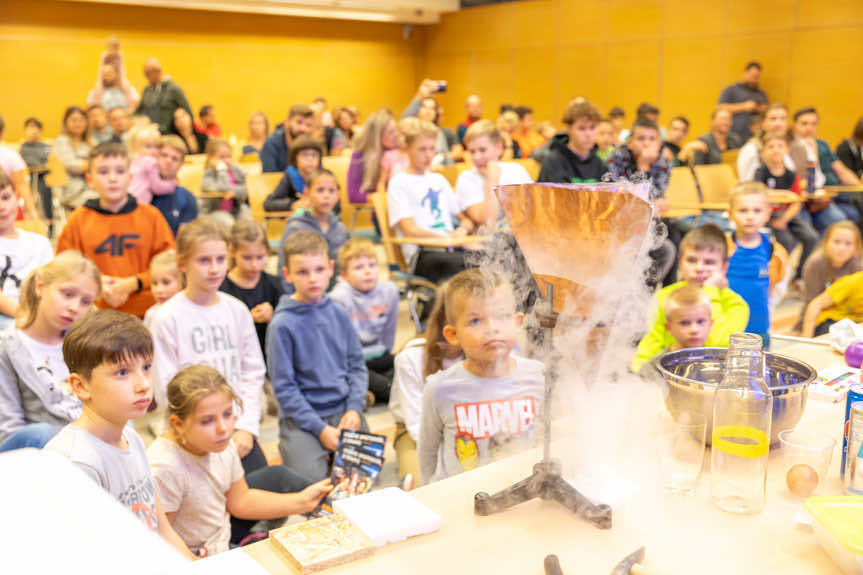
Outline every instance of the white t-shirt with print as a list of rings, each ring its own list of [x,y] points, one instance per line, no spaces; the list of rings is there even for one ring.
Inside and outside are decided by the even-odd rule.
[[[0,237],[0,289],[3,295],[18,300],[22,283],[29,273],[39,266],[53,259],[53,250],[48,239],[42,235],[23,230],[17,230],[18,237],[14,238]]]
[[[62,348],[62,343],[50,345],[34,340],[22,331],[18,330],[20,340],[29,353],[33,365],[37,372],[43,372],[48,375],[55,385],[57,389],[62,389],[62,384],[69,379],[69,371],[63,357]]]
[[[462,211],[473,205],[479,204],[484,201],[487,183],[487,178],[479,172],[475,167],[461,173],[457,179],[455,192],[459,202],[459,206]],[[500,170],[499,185],[509,185],[529,183],[533,181],[526,169],[522,165],[512,162],[499,162]],[[500,214],[498,219],[503,216]]]
[[[441,174],[430,172],[420,175],[403,172],[396,175],[389,181],[387,193],[389,225],[395,229],[398,237],[404,236],[396,227],[397,222],[411,217],[419,228],[445,235],[455,230],[453,221],[460,212],[458,200],[449,183]],[[417,246],[405,244],[401,248],[406,261],[410,261],[417,250]]]

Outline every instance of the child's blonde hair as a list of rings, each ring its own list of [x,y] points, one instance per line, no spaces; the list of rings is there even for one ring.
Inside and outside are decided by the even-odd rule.
[[[171,134],[160,137],[160,147],[166,147],[171,148],[181,153],[181,157],[185,158],[187,154],[187,149],[182,139],[178,136]]]
[[[457,322],[457,315],[463,311],[463,301],[469,297],[486,297],[490,295],[499,287],[507,284],[499,273],[491,271],[485,271],[477,268],[473,268],[461,272],[451,278],[447,283],[445,296],[446,320],[448,324],[453,325]]]
[[[154,141],[158,143],[161,141],[161,135],[157,125],[153,124],[135,125],[128,130],[126,137],[126,142],[130,152],[133,156],[137,154],[141,147],[148,142]]]
[[[707,309],[709,313],[712,313],[711,303],[709,298],[705,292],[699,286],[692,284],[688,284],[672,291],[667,297],[664,306],[665,316],[668,321],[671,321],[674,314],[681,309],[704,305]]]
[[[860,255],[863,250],[863,242],[858,225],[849,220],[845,220],[834,223],[828,227],[824,234],[822,242],[822,246],[826,246],[834,233],[840,230],[845,230],[851,232],[854,238],[855,250],[855,255]]]
[[[167,273],[170,273],[179,279],[179,272],[177,268],[177,254],[175,250],[171,249],[159,253],[152,258],[150,262],[149,269],[151,279],[155,276],[157,276],[159,271],[163,270]]]
[[[760,142],[763,150],[767,143],[774,140],[780,140],[785,142],[787,146],[790,142],[789,134],[785,133],[780,133],[770,132],[764,131],[760,136]]]
[[[770,201],[769,192],[768,188],[762,182],[744,182],[746,183],[741,183],[732,188],[729,197],[729,204],[732,209],[734,208],[736,203],[739,198],[750,195],[757,195],[762,196],[765,202],[769,205]]]
[[[96,297],[100,297],[102,288],[101,275],[96,265],[77,251],[67,250],[57,255],[50,261],[32,271],[25,279],[21,286],[18,309],[16,314],[15,325],[18,329],[24,329],[31,326],[36,320],[39,305],[41,300],[36,289],[37,283],[41,283],[46,286],[84,274],[94,281],[96,288]]]
[[[493,144],[499,144],[503,141],[500,132],[494,122],[487,119],[483,119],[473,123],[467,130],[464,136],[463,142],[465,146],[469,145],[474,140],[485,137]]]
[[[363,177],[361,185],[361,190],[365,191],[376,187],[380,178],[381,160],[384,151],[381,144],[381,137],[393,120],[392,113],[384,107],[372,113],[355,136],[353,146],[355,150],[362,152],[363,162]]]
[[[242,409],[242,400],[234,391],[223,376],[215,369],[207,365],[200,364],[187,367],[179,371],[168,383],[166,393],[168,414],[176,416],[183,422],[192,414],[197,404],[204,398],[215,393],[224,393]]]
[[[339,249],[337,259],[339,269],[343,271],[347,270],[350,261],[359,257],[370,257],[377,261],[378,256],[373,243],[370,239],[362,237],[355,237],[350,239]]]
[[[214,156],[220,149],[225,148],[232,152],[232,148],[229,142],[223,139],[216,138],[212,138],[207,140],[205,149],[206,159],[208,160]]]
[[[245,242],[253,244],[259,244],[269,251],[269,243],[266,231],[262,223],[251,220],[237,219],[231,229],[229,240],[229,246],[236,251],[240,246],[240,242]]]
[[[179,264],[185,263],[192,255],[195,249],[199,243],[209,240],[222,241],[227,245],[229,240],[224,227],[215,221],[207,217],[200,217],[185,225],[176,237],[176,248],[177,252],[176,259]]]
[[[438,128],[432,123],[428,121],[413,117],[402,119],[398,124],[398,128],[407,146],[411,146],[418,138],[425,137],[435,139],[437,138]]]

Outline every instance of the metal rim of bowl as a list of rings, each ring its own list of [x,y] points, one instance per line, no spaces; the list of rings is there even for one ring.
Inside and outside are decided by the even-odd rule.
[[[803,366],[810,371],[810,375],[798,382],[792,385],[770,386],[771,391],[775,390],[792,389],[807,386],[817,377],[817,370],[807,363],[801,360],[786,355],[769,352],[764,352],[770,356],[794,362]],[[715,388],[718,384],[707,382],[703,382],[675,374],[665,368],[662,364],[662,358],[669,354],[678,352],[667,352],[655,360],[655,366],[664,378],[671,377],[680,383],[684,383],[689,386],[711,387]],[[696,349],[703,351],[718,350],[727,353],[728,348],[716,347],[705,347],[701,348],[693,348],[686,350],[677,350],[680,351],[689,351]]]

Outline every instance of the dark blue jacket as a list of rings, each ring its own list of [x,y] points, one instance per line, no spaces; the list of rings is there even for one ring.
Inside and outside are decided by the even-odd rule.
[[[325,426],[324,418],[350,410],[362,414],[368,383],[368,374],[361,344],[346,312],[326,295],[316,304],[299,302],[286,295],[282,296],[267,330],[266,343],[268,372],[282,416],[292,418],[300,428],[318,437]]]
[[[279,126],[273,133],[268,136],[259,154],[262,164],[262,170],[264,173],[271,172],[284,172],[288,166],[289,149],[285,139],[285,132],[283,126]]]

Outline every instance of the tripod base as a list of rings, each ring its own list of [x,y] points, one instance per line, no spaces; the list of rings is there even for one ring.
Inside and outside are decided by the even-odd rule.
[[[559,462],[543,460],[534,466],[533,475],[493,495],[483,492],[477,493],[474,498],[474,506],[475,514],[482,516],[490,515],[537,497],[548,500],[554,500],[600,529],[610,529],[612,525],[612,510],[610,506],[603,504],[596,505],[563,479]]]

